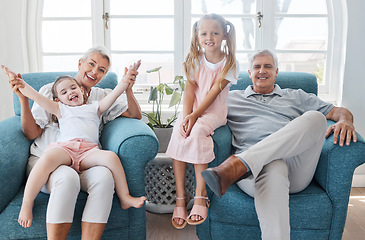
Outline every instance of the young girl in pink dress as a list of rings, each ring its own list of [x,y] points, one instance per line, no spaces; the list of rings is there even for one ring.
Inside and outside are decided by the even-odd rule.
[[[187,79],[184,97],[184,103],[183,110],[180,114],[176,122],[166,154],[173,158],[173,164],[176,186],[176,205],[173,213],[172,222],[173,226],[178,229],[184,228],[187,223],[194,225],[200,224],[206,219],[208,211],[209,203],[207,196],[206,186],[201,174],[203,170],[207,169],[208,165],[215,157],[213,150],[214,145],[211,135],[213,135],[215,129],[225,124],[227,115],[226,100],[230,86],[237,82],[238,70],[238,65],[236,61],[235,54],[236,47],[235,40],[235,30],[233,25],[221,16],[216,14],[209,14],[204,16],[197,22],[193,26],[193,30],[190,50],[183,65],[185,74]],[[189,216],[188,216],[186,207],[187,201],[185,189],[186,163],[190,163],[194,164],[196,183],[194,205]]]

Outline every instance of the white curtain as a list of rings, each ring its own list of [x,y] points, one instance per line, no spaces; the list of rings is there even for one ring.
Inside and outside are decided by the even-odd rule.
[[[22,0],[22,13],[21,26],[22,44],[23,50],[24,68],[24,72],[37,72],[41,70],[41,59],[39,54],[41,45],[41,35],[40,37],[41,29],[41,21],[43,5],[43,0],[32,0],[30,1],[26,0]]]

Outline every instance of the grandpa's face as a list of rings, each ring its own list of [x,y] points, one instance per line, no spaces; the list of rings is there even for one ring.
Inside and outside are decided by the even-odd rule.
[[[272,56],[268,55],[263,55],[265,56],[256,56],[252,63],[251,69],[248,72],[253,84],[253,89],[256,93],[267,94],[271,93],[273,91],[276,77],[278,76],[278,69],[275,65]]]

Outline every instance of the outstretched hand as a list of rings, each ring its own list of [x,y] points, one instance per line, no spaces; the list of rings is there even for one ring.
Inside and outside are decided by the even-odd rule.
[[[357,137],[354,126],[353,126],[352,122],[346,121],[339,121],[335,123],[335,124],[330,126],[327,130],[326,134],[326,138],[330,136],[333,132],[333,143],[337,145],[337,141],[340,146],[344,146],[344,143],[349,146],[352,138],[353,143],[357,141]],[[339,137],[339,141],[338,142],[338,137]]]
[[[138,68],[139,68],[141,64],[141,60],[138,60],[137,62],[132,65],[128,66],[130,67],[128,68],[125,67],[124,75],[122,81],[126,83],[129,83],[128,89],[131,89],[135,82],[136,78],[138,74]]]
[[[16,74],[10,70],[10,69],[3,65],[0,66],[8,77],[8,81],[13,92],[19,97],[25,97],[19,90],[19,88],[24,88],[24,81],[22,78],[20,73]]]

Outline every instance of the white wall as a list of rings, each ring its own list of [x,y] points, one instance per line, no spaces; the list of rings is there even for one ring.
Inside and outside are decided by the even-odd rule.
[[[365,75],[364,73],[365,69],[365,31],[364,22],[365,0],[347,0],[348,14],[348,29],[346,59],[345,66],[343,87],[342,106],[348,108],[354,115],[354,122],[356,130],[364,137],[365,137]],[[353,184],[355,186],[365,186],[365,165],[363,165],[356,169]]]
[[[365,137],[365,76],[364,72],[365,68],[365,31],[363,19],[363,15],[365,10],[365,1],[361,0],[347,0],[348,14],[348,31],[346,55],[343,88],[342,105],[352,111],[355,117],[355,127],[360,134]],[[24,73],[24,63],[23,59],[21,27],[23,0],[0,0],[0,30],[1,34],[0,41],[0,64],[4,64],[17,72]],[[14,115],[12,104],[12,94],[5,76],[1,71],[0,76],[0,100],[1,104],[0,115],[0,121]],[[360,185],[365,186],[365,166],[361,166],[356,171],[354,182],[358,187]]]
[[[22,0],[0,0],[0,30],[1,34],[0,39],[0,65],[5,65],[17,72],[23,73],[24,69],[22,45],[21,40],[22,40],[20,23],[22,19],[21,12],[22,14]],[[0,111],[0,121],[14,115],[12,100],[12,92],[7,81],[7,78],[1,70],[0,77],[0,100],[1,104]]]

